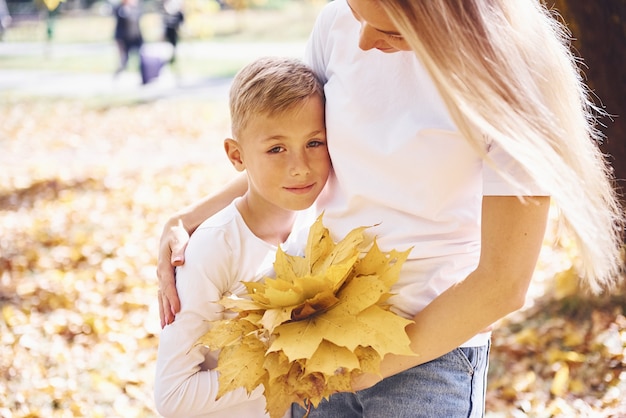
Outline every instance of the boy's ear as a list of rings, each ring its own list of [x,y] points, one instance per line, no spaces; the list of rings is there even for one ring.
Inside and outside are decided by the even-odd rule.
[[[231,138],[226,138],[224,141],[224,148],[227,156],[230,161],[237,171],[241,171],[245,170],[245,165],[243,161],[242,154],[239,143]]]

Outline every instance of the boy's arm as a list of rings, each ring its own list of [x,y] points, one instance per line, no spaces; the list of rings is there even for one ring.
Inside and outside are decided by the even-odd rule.
[[[159,282],[159,313],[162,327],[173,322],[175,315],[180,309],[180,303],[176,289],[174,267],[184,264],[185,260],[184,256],[185,248],[190,235],[204,220],[218,212],[229,204],[235,198],[244,194],[247,189],[247,177],[242,174],[222,187],[221,189],[198,202],[185,208],[171,217],[165,224],[160,240],[160,245],[157,266],[157,274]]]
[[[407,327],[412,350],[419,355],[414,357],[386,356],[381,365],[381,372],[384,378],[434,359],[454,349],[508,314],[524,306],[527,291],[543,241],[550,203],[550,197],[528,197],[525,204],[512,196],[487,196],[483,199],[481,256],[477,269],[464,280],[445,291],[414,317],[415,322]],[[381,378],[367,373],[354,380],[352,389],[359,390],[372,386]]]
[[[223,292],[228,288],[232,259],[235,255],[230,252],[224,236],[220,231],[213,228],[198,231],[188,248],[187,263],[177,270],[178,279],[177,288],[183,305],[175,322],[165,327],[160,334],[154,387],[155,404],[160,414],[167,417],[193,416],[233,408],[237,410],[251,408],[260,403],[262,409],[264,401],[253,402],[262,396],[262,388],[257,388],[250,397],[243,388],[226,393],[218,401],[217,396],[219,387],[215,353],[210,354],[206,348],[195,345],[196,341],[209,330],[212,321],[223,319],[223,307],[216,302],[223,296]]]

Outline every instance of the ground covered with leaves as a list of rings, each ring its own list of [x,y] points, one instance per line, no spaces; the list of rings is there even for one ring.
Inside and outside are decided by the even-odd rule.
[[[155,273],[158,239],[167,216],[228,180],[234,173],[223,155],[221,141],[229,130],[225,103],[191,100],[161,100],[149,103],[108,107],[78,101],[36,100],[10,100],[0,103],[0,397],[0,417],[156,417],[152,393],[159,324],[156,302],[157,283]],[[567,284],[569,263],[547,248],[540,265],[542,284],[528,308],[500,323],[494,331],[488,398],[488,417],[559,416],[626,417],[626,323],[624,294],[587,301],[574,296]],[[562,270],[559,280],[551,278]]]

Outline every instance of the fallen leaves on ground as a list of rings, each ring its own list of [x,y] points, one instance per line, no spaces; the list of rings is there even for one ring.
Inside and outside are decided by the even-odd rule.
[[[157,284],[155,270],[158,242],[163,223],[170,214],[222,184],[234,174],[223,154],[221,141],[228,131],[227,104],[166,99],[156,102],[113,107],[97,107],[78,101],[41,100],[0,103],[0,342],[0,417],[156,417],[152,393],[159,324],[156,300]],[[625,361],[626,329],[624,294],[599,300],[537,298],[534,306],[503,321],[494,331],[488,399],[488,417],[542,417],[557,416],[625,417],[626,369]],[[548,251],[539,268],[549,276],[569,268],[569,264]]]
[[[204,194],[233,174],[223,162],[221,136],[227,127],[221,108],[208,103],[156,103],[115,108],[90,108],[75,102],[42,101],[3,104],[0,112],[0,250],[0,417],[133,417],[154,416],[152,389],[159,323],[156,301],[157,285],[155,267],[159,236],[166,217]]]
[[[545,297],[532,308],[509,318],[494,332],[490,370],[488,400],[488,410],[508,410],[508,417],[626,417],[626,332],[626,293],[622,292],[611,296],[588,298],[570,296],[560,300]]]

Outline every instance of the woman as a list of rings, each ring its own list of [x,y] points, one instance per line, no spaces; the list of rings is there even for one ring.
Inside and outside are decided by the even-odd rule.
[[[319,204],[325,223],[337,239],[358,226],[380,224],[371,230],[383,250],[413,248],[395,288],[394,311],[415,321],[408,329],[416,358],[385,357],[381,376],[364,376],[352,386],[358,392],[336,394],[313,411],[310,416],[390,416],[482,416],[488,355],[490,324],[522,307],[542,243],[551,199],[562,212],[564,223],[577,239],[584,263],[581,272],[594,291],[611,285],[618,269],[623,216],[613,191],[609,171],[597,147],[591,107],[561,27],[537,0],[436,0],[415,2],[395,0],[338,0],[329,4],[318,18],[307,49],[307,61],[325,81],[327,130],[329,150],[335,171]],[[179,223],[189,232],[204,218],[247,187],[239,179],[219,193],[170,219],[163,233],[159,269],[163,323],[170,321],[177,308],[170,263],[170,247],[173,262],[183,261],[180,249],[187,238]],[[294,408],[294,417],[304,412]]]

